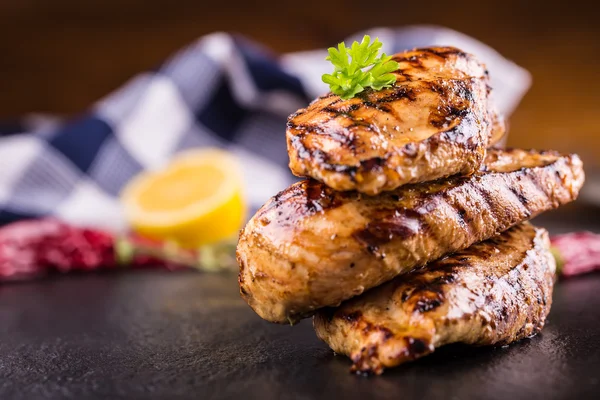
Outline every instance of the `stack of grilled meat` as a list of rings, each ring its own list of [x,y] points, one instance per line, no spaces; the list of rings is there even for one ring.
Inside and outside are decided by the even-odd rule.
[[[547,232],[525,221],[575,199],[585,179],[580,158],[555,152],[496,148],[506,131],[492,101],[487,70],[474,56],[450,47],[434,47],[397,54],[392,58],[399,63],[394,86],[377,91],[368,89],[348,101],[329,93],[289,117],[286,131],[291,172],[305,178],[274,196],[257,212],[241,233],[237,250],[241,295],[264,320],[289,324],[314,315],[315,332],[336,352],[351,357],[354,371],[380,373],[385,369],[428,354],[441,345],[457,342],[475,345],[504,345],[540,332],[551,306],[555,269]]]

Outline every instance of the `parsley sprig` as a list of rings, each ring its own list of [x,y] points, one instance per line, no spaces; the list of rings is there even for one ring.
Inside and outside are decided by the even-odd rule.
[[[325,74],[321,77],[323,82],[329,84],[331,91],[346,100],[352,98],[357,94],[369,87],[378,90],[393,85],[396,81],[396,77],[392,72],[399,68],[399,64],[384,53],[377,57],[382,44],[377,37],[372,43],[369,35],[365,35],[361,43],[355,41],[349,49],[344,43],[339,43],[337,49],[333,47],[328,49],[329,56],[325,58],[334,65],[335,69],[332,74]]]

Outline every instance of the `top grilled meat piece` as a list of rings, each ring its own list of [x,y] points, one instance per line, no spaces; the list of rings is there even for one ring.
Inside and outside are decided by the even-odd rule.
[[[475,244],[462,251],[428,264],[425,268],[397,278],[358,297],[345,302],[338,309],[323,309],[315,315],[314,324],[317,335],[337,353],[351,356],[354,371],[381,373],[384,367],[392,367],[431,353],[436,347],[455,342],[477,345],[503,345],[537,334],[543,327],[551,306],[555,268],[555,262],[549,248],[550,244],[546,230],[524,223],[486,241]]]
[[[319,98],[289,117],[286,136],[291,170],[297,176],[312,177],[339,191],[354,190],[371,195],[396,188],[404,184],[429,181],[457,174],[468,175],[477,171],[484,160],[486,148],[496,143],[504,135],[504,125],[490,101],[487,71],[484,66],[473,56],[450,46],[419,49],[395,55],[394,59],[401,65],[396,72],[397,82],[393,87],[377,91],[368,89],[351,99],[343,100],[337,95],[329,94]]]
[[[522,221],[575,199],[583,183],[584,177],[581,160],[575,155],[564,156],[551,152],[489,150],[485,165],[485,170],[470,177],[456,177],[429,183],[410,185],[372,197],[353,192],[337,192],[314,180],[306,180],[295,184],[275,196],[262,207],[242,231],[236,251],[240,266],[239,281],[242,296],[257,313],[266,320],[283,323],[311,315],[315,310],[325,306],[333,306],[412,269],[491,237]]]

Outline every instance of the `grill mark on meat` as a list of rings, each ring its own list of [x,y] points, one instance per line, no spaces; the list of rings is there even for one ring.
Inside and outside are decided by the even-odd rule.
[[[466,231],[470,233],[471,229],[470,230],[471,219],[467,215],[467,210],[460,204],[455,201],[452,197],[450,193],[446,192],[442,192],[442,198],[452,209],[460,226]]]
[[[333,319],[336,313],[336,311],[337,309],[333,307],[325,307],[319,310],[322,317],[323,317],[329,322],[331,322]]]
[[[317,98],[320,99],[324,99],[329,98],[337,95],[333,94],[335,93],[330,92],[326,94],[319,97]]]
[[[448,85],[442,85],[443,81],[437,80],[433,80],[431,81],[422,83],[428,88],[428,89],[444,98],[448,98],[450,93],[451,89]]]
[[[500,216],[498,215],[499,210],[497,210],[494,198],[488,191],[484,185],[478,184],[473,185],[469,186],[476,191],[480,195],[483,200],[483,205],[489,214],[496,220],[498,220]]]
[[[288,118],[286,124],[286,126],[290,126],[289,125],[293,119],[299,116],[303,115],[308,111],[307,108],[302,108],[291,114]]]
[[[329,102],[329,106],[331,106],[342,102],[344,100],[340,98],[338,98],[336,99],[330,103]],[[330,95],[325,98],[329,98],[333,96],[333,93],[330,94]]]
[[[442,262],[436,272],[442,274],[434,279],[429,278],[422,270],[415,272],[415,283],[409,294],[405,293],[402,294],[402,302],[414,301],[413,312],[423,313],[434,310],[443,304],[445,300],[444,289],[448,284],[453,284],[456,280],[457,272],[454,266],[450,265],[446,265]],[[463,262],[463,266],[469,264]]]
[[[322,212],[329,209],[337,207],[341,204],[340,197],[337,196],[318,182],[313,180],[310,180],[306,182],[305,194],[306,192],[306,205],[307,209],[314,213],[315,212]]]
[[[383,343],[385,342],[394,336],[389,328],[373,323],[365,318],[364,317],[361,311],[356,311],[349,313],[342,313],[336,312],[336,308],[332,308],[324,312],[330,313],[330,318],[340,318],[362,331],[364,335],[368,335],[374,332],[379,332],[382,334],[381,338]],[[371,353],[375,348],[370,348]]]
[[[393,116],[397,119],[399,119],[397,113],[391,108],[385,104],[383,103],[374,102],[368,101],[363,101],[362,104],[365,108],[371,108],[387,114],[391,114]]]
[[[341,314],[340,317],[346,321],[352,323],[359,321],[362,316],[362,313],[359,311],[354,311],[354,312],[347,314]],[[336,309],[331,309],[334,310]]]
[[[339,99],[329,104],[320,110],[333,114],[335,118],[336,117],[343,116],[351,116],[353,112],[361,108],[361,104],[359,103],[352,104],[336,108],[333,106],[341,102],[343,100]],[[329,121],[324,121],[327,122]]]
[[[417,100],[417,92],[412,88],[401,86],[393,86],[393,92],[386,96],[375,99],[375,104],[381,104],[399,101],[399,100],[406,99],[410,102],[413,102]]]
[[[465,106],[474,102],[475,100],[475,92],[470,88],[475,87],[475,78],[468,78],[466,79],[452,81],[454,91],[458,97],[462,99],[466,103]]]
[[[335,108],[330,105],[329,105],[325,107],[320,110],[328,113],[333,114],[334,114],[334,117],[331,119],[325,121],[325,123],[326,123],[330,121],[334,118],[340,115],[341,115],[345,114],[340,110]]]
[[[529,211],[528,209],[528,205],[529,201],[523,192],[517,188],[513,186],[509,186],[510,191],[514,194],[527,211]]]
[[[366,172],[370,172],[376,170],[380,170],[383,164],[385,163],[386,159],[379,157],[375,157],[365,160],[361,161],[361,170]]]
[[[348,129],[360,126],[374,131],[379,129],[374,125],[355,117],[354,113],[363,109],[364,108],[372,108],[384,113],[389,114],[396,119],[400,119],[396,111],[386,104],[375,101],[368,100],[365,96],[361,103],[356,103],[351,105],[346,109],[338,109],[334,108],[330,105],[320,110],[334,115],[331,119],[320,122],[320,125],[325,125],[332,120],[340,117],[341,116],[347,117],[352,123],[346,127]]]
[[[372,172],[379,171],[386,161],[386,158],[377,157],[372,158],[361,161],[360,166],[356,166],[335,164],[324,162],[321,165],[323,169],[331,171],[342,172],[350,174],[354,179],[359,172],[364,173],[368,173]]]
[[[392,60],[393,60],[399,63],[406,62],[407,62],[413,66],[412,62],[413,63],[417,64],[422,67],[422,64],[420,55],[414,55],[408,56],[404,53],[399,53],[392,56]]]
[[[388,328],[377,325],[365,320],[361,320],[359,324],[364,325],[362,332],[366,335],[370,334],[374,332],[380,332],[382,335],[382,341],[385,342],[393,336],[393,334]],[[371,347],[372,350],[376,351],[376,347]]]
[[[274,210],[278,210],[276,219],[278,224],[282,226],[288,226],[293,223],[296,219],[306,217],[332,209],[341,206],[346,199],[348,194],[340,193],[336,193],[329,188],[322,185],[318,182],[313,180],[306,180],[300,184],[291,186],[291,187],[277,194],[258,211],[255,217],[263,226],[268,225],[273,222],[268,216],[272,214]]]
[[[467,53],[456,48],[450,47],[442,48],[438,48],[426,47],[424,48],[417,48],[413,51],[416,51],[430,53],[445,59],[453,55],[463,58],[469,59],[471,56]]]
[[[409,238],[423,231],[425,224],[421,214],[414,210],[408,209],[402,211],[398,210],[383,209],[373,212],[374,219],[366,225],[362,230],[355,232],[352,236],[360,243],[371,253],[379,254],[380,247],[397,238],[404,240]]]
[[[384,342],[390,339],[394,336],[392,332],[388,329],[384,327],[379,327],[379,331],[383,333],[383,340]]]
[[[460,108],[451,104],[446,106],[439,107],[430,113],[429,123],[436,128],[446,128],[455,120],[459,118],[464,118],[469,115],[471,111],[465,108]]]
[[[329,162],[329,158],[327,154],[318,149],[315,149],[310,152],[313,154],[313,158],[318,161],[320,165],[324,170],[338,172],[342,173],[346,173],[354,177],[358,171],[359,167],[355,166],[347,165],[342,164],[342,165]]]
[[[456,211],[457,219],[459,223],[465,230],[469,231],[470,225],[470,221],[467,221],[466,217],[467,211],[461,206],[455,205],[454,208]]]
[[[564,186],[564,179],[560,171],[556,169],[556,166],[554,169],[554,177],[555,183],[557,186],[558,187]]]
[[[292,121],[297,116],[300,111],[298,111],[290,116],[288,120],[286,122],[286,128],[289,129],[298,130],[298,125]]]
[[[474,88],[477,87],[475,78],[464,78],[460,79],[437,79],[421,83],[429,90],[440,95],[441,98],[451,98],[455,95],[459,100],[453,100],[464,108],[469,107],[475,100],[475,95]]]
[[[440,243],[440,239],[439,235],[440,231],[437,229],[429,229],[426,218],[430,214],[435,210],[442,207],[443,203],[451,204],[445,201],[440,191],[438,193],[434,195],[427,201],[422,201],[425,199],[420,199],[416,205],[414,209],[417,215],[419,215],[421,223],[421,230],[424,234],[426,231],[429,235],[433,243]]]
[[[407,143],[407,144],[403,146],[401,150],[403,155],[404,155],[410,158],[415,158],[418,154],[418,145],[414,143]]]
[[[287,128],[308,132],[322,136],[328,137],[345,146],[353,146],[354,144],[355,136],[351,130],[347,128],[336,129],[330,128],[325,124],[321,125],[305,124],[300,124],[298,125],[292,124]],[[294,145],[294,140],[299,137],[303,139],[306,133],[294,136],[291,140]]]
[[[408,353],[407,355],[409,359],[414,359],[429,353],[433,351],[433,347],[430,339],[422,339],[418,338],[408,337],[406,340],[407,349]]]
[[[354,179],[359,167],[355,166],[326,163],[322,163],[321,165],[325,170],[330,171],[340,172],[347,173]]]
[[[462,118],[461,122],[452,128],[441,132],[438,140],[446,142],[447,141],[451,141],[470,150],[476,150],[479,145],[476,139],[477,125],[471,112],[469,112]]]
[[[535,188],[541,193],[545,196],[548,196],[548,190],[540,181],[539,177],[535,174],[531,174],[529,170],[525,169],[523,169],[519,172],[521,172],[523,178],[532,183]]]
[[[364,128],[366,130],[373,132],[379,132],[379,128],[376,125],[368,123],[368,122],[357,119],[353,119],[351,123],[346,129],[350,129],[360,127]],[[352,150],[354,150],[354,147],[351,147]]]
[[[423,65],[422,58],[418,56],[414,55],[408,57],[400,55],[395,55],[392,59],[400,63],[408,63],[412,69],[425,70],[426,67]],[[410,74],[405,72],[405,69],[400,69],[395,72],[403,77],[408,80],[412,77]]]

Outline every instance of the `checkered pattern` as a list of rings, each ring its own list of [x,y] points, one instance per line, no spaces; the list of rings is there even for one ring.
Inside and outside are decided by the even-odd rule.
[[[247,190],[252,207],[257,207],[273,194],[290,184],[293,178],[287,169],[287,154],[285,146],[285,120],[288,115],[328,89],[319,78],[332,67],[324,60],[325,50],[289,54],[278,57],[242,38],[218,32],[202,38],[181,51],[155,71],[140,74],[123,87],[97,103],[84,115],[66,123],[37,115],[16,123],[0,124],[0,224],[23,218],[53,215],[73,223],[115,229],[123,228],[124,222],[116,196],[130,178],[144,169],[158,169],[165,165],[174,153],[187,148],[213,146],[229,149],[239,156],[246,176]],[[375,29],[368,33],[381,38],[387,53],[428,45],[453,45],[477,54],[489,65],[499,107],[509,115],[527,89],[530,81],[528,73],[477,41],[453,31],[436,27],[409,27],[400,29]],[[347,40],[361,39],[362,32]]]

